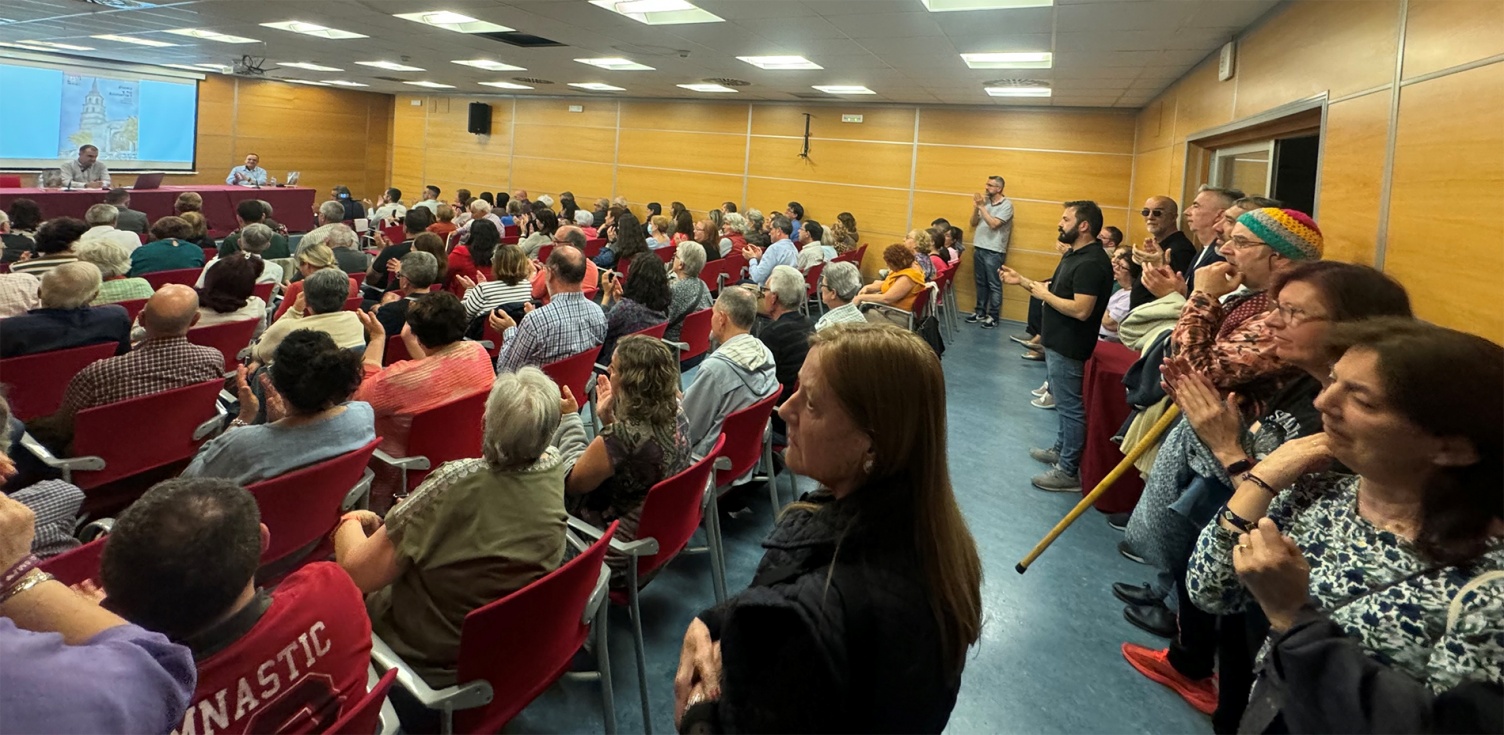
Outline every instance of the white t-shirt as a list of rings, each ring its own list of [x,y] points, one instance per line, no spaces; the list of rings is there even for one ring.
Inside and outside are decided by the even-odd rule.
[[[82,235],[79,239],[80,244],[95,240],[99,240],[117,243],[129,252],[134,250],[142,244],[139,236],[134,233],[118,229],[108,225],[96,225]]]

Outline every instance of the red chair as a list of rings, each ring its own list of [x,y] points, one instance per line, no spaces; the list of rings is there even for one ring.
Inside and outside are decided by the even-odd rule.
[[[269,305],[276,284],[272,282],[257,282],[253,288],[253,294]]]
[[[553,243],[548,243],[540,246],[536,258],[539,262],[546,263],[554,248]]]
[[[807,286],[807,293],[805,303],[801,305],[801,311],[809,317],[809,302],[813,301],[818,305],[819,312],[823,313],[824,309],[823,300],[819,298],[819,284],[825,263],[821,262],[812,267],[804,274]]]
[[[591,379],[596,359],[599,355],[600,347],[596,347],[542,366],[541,370],[559,385],[569,387],[576,400],[584,400],[587,395],[587,386]]]
[[[596,238],[587,239],[584,253],[587,258],[595,258],[607,244],[606,238],[598,237]]]
[[[567,671],[573,658],[592,631],[596,634],[594,653],[600,670],[573,674],[601,681],[604,728],[607,733],[616,732],[607,632],[605,599],[610,575],[603,561],[616,527],[615,522],[593,544],[549,574],[504,597],[470,612],[462,623],[455,685],[434,691],[378,636],[373,636],[372,657],[378,668],[397,670],[397,682],[425,707],[440,711],[442,732],[496,733]]]
[[[209,246],[201,246],[201,249],[204,254],[206,264],[207,263],[218,255],[218,248]],[[146,234],[142,233],[143,244],[146,244],[147,238]]]
[[[711,499],[710,519],[711,543],[718,558],[724,558],[716,497],[730,488],[734,481],[761,465],[768,467],[767,482],[775,515],[779,507],[777,479],[772,462],[771,447],[767,431],[771,415],[779,398],[779,391],[775,389],[771,395],[745,408],[730,413],[723,421],[724,446],[716,455],[715,465],[717,493]],[[718,599],[724,599],[724,587],[717,590]]]
[[[386,225],[379,228],[379,231],[386,237],[390,244],[394,245],[403,242],[406,238],[406,232],[404,226],[399,223],[398,224]]]
[[[133,322],[144,309],[148,299],[131,300],[118,302],[116,303],[125,308],[129,318]]]
[[[69,586],[86,581],[98,582],[102,552],[106,539],[102,537],[81,546],[44,560],[39,564],[39,568],[52,575],[59,581]]]
[[[358,703],[344,712],[337,721],[324,731],[325,735],[374,735],[379,731],[381,712],[387,700],[387,695],[397,676],[397,669],[387,671]]]
[[[18,175],[0,175],[0,188],[22,188],[22,178]]]
[[[23,436],[21,444],[48,465],[61,472],[64,480],[87,490],[124,478],[191,458],[196,452],[201,442],[220,428],[224,414],[215,403],[224,382],[215,380],[83,410],[76,415],[74,425],[73,456],[58,458],[28,434]]]
[[[681,363],[705,354],[709,351],[712,307],[689,313],[681,322],[680,335],[680,342],[674,344],[679,351],[679,359]]]
[[[364,297],[358,294],[348,298],[342,308],[345,311],[360,311],[364,301]]]
[[[173,270],[159,271],[145,274],[141,276],[156,290],[167,284],[179,284],[194,287],[203,268],[187,268]]]
[[[656,339],[662,340],[667,328],[667,322],[665,321],[632,333],[626,336],[647,336]]]
[[[223,355],[225,362],[225,372],[234,373],[240,364],[239,357],[242,350],[249,346],[260,320],[256,319],[245,319],[236,321],[190,329],[186,336],[191,343],[216,349]]]
[[[861,262],[861,252],[858,248],[839,254],[832,259],[831,262],[848,262],[853,264],[860,268]]]
[[[270,532],[270,544],[260,559],[263,567],[297,559],[299,554],[312,550],[330,534],[342,513],[360,505],[370,485],[361,479],[370,460],[381,440],[377,438],[360,449],[248,486],[248,490],[256,499],[263,520]]]
[[[673,261],[677,251],[677,246],[666,246],[664,247],[652,249],[652,252],[666,265]]]
[[[383,354],[383,366],[388,366],[397,362],[406,361],[412,359],[411,355],[400,334],[389,336]]]
[[[516,238],[520,237],[520,226],[514,225],[503,225],[502,233],[501,234],[503,238]]]
[[[717,259],[719,260],[710,261],[702,268],[698,276],[707,287],[713,294],[718,292],[720,288],[720,275],[726,272],[726,263],[725,259]]]
[[[9,399],[13,415],[24,421],[54,413],[59,407],[70,381],[87,365],[114,355],[118,346],[115,341],[74,348],[39,353],[0,360],[0,381],[10,385]]]
[[[460,459],[480,457],[484,424],[484,407],[489,391],[488,387],[415,414],[412,419],[406,457],[394,457],[379,449],[374,452],[375,459],[401,470],[404,495],[416,488],[431,471],[445,462]]]

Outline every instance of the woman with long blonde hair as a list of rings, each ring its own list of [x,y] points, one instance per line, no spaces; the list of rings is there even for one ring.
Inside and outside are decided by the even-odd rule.
[[[721,731],[842,732],[941,732],[956,700],[967,649],[979,639],[981,623],[981,565],[974,541],[956,503],[947,467],[945,385],[939,360],[925,342],[908,331],[884,325],[840,324],[812,335],[797,391],[779,409],[788,427],[788,470],[815,479],[821,488],[787,509],[763,546],[768,549],[749,588],[697,617],[687,631],[675,680],[677,715],[681,731],[702,725]]]

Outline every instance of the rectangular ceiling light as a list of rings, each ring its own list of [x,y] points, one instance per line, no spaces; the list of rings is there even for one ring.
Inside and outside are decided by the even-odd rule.
[[[654,70],[654,67],[647,66],[622,57],[610,57],[608,58],[585,58],[575,59],[575,61],[604,69],[618,71],[629,71]]]
[[[320,25],[298,21],[281,21],[283,22],[265,23],[258,24],[264,27],[288,31],[328,39],[339,40],[361,38],[368,38],[363,34],[345,31]]]
[[[10,47],[41,51],[58,50],[85,51],[96,50],[92,47],[57,42],[45,41],[20,41],[12,43],[4,43],[0,45]]]
[[[1037,7],[1048,7],[1054,5],[1054,0],[920,0],[930,12],[942,12],[1005,9]]]
[[[592,4],[649,25],[666,25],[717,22],[722,22],[724,19],[700,8],[685,0],[590,0]]]
[[[160,65],[163,66],[197,72],[211,71],[224,74],[228,74],[233,72],[233,68],[225,65],[209,63],[191,64],[180,64],[170,63]]]
[[[822,67],[801,56],[745,56],[736,58],[740,60],[766,70],[785,70],[822,69]]]
[[[345,87],[367,87],[370,85],[346,80],[322,80],[323,83],[329,85]]]
[[[525,68],[492,60],[484,59],[474,59],[470,60],[455,60],[451,63],[492,71],[524,71]]]
[[[569,83],[568,86],[591,91],[625,91],[624,88],[614,86],[609,84],[599,83]]]
[[[425,69],[418,67],[406,65],[394,62],[384,61],[357,61],[356,64],[366,66],[392,71],[405,72],[414,72],[425,71]]]
[[[737,93],[736,89],[719,84],[707,83],[696,83],[694,84],[680,84],[675,86],[693,91],[708,93]]]
[[[168,47],[177,46],[177,44],[137,37],[112,34],[91,35],[92,38],[123,43],[152,47]]]
[[[454,85],[445,84],[428,81],[407,81],[403,83],[415,86],[437,89],[451,89],[455,88]]]
[[[400,18],[448,30],[464,33],[476,33],[509,32],[516,29],[480,20],[475,18],[451,11],[432,11],[426,12],[395,14],[394,17]]]
[[[877,94],[872,90],[862,85],[816,85],[811,88],[830,94],[837,95],[868,95]]]
[[[535,88],[533,87],[517,83],[501,81],[502,82],[484,82],[478,83],[484,86],[488,86],[502,89],[517,90],[530,90]]]
[[[312,71],[340,72],[344,69],[333,67],[320,65],[308,62],[277,62],[277,66],[296,68]]]
[[[1051,96],[1052,90],[1048,87],[985,87],[987,94],[994,97],[1013,97],[1046,98]]]
[[[1052,67],[1052,52],[1008,52],[1006,53],[964,53],[960,55],[970,69],[1047,69]]]
[[[189,28],[166,30],[166,33],[231,44],[260,43],[259,39],[220,33],[213,31]]]

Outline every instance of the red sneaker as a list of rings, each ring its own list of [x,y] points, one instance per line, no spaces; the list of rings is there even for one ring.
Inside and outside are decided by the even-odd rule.
[[[1177,671],[1168,660],[1168,650],[1154,650],[1134,644],[1124,643],[1121,648],[1124,657],[1133,668],[1152,680],[1170,688],[1203,714],[1210,715],[1217,709],[1217,696],[1216,675],[1195,681],[1186,677]]]

